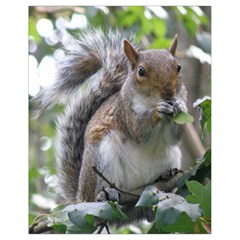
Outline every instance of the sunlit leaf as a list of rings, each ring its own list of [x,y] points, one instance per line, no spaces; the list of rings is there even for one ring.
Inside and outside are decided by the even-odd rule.
[[[189,203],[182,197],[178,195],[172,193],[168,193],[166,198],[160,201],[157,205],[156,220],[156,224],[157,224],[159,228],[166,225],[176,223],[179,217],[182,212],[185,212],[188,216],[193,222],[196,222],[199,217],[200,217],[202,213],[199,204],[193,204]]]
[[[137,203],[136,206],[147,207],[149,207],[154,205],[158,203],[160,197],[164,197],[163,192],[159,191],[155,186],[151,185],[152,186],[147,186],[141,195],[140,198]]]
[[[193,116],[188,113],[182,111],[180,112],[172,118],[173,121],[178,124],[192,123],[194,120]]]

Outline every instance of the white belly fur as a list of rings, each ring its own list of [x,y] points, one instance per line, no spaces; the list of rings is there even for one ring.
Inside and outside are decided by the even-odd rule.
[[[99,152],[101,159],[99,167],[104,175],[105,176],[119,187],[128,190],[132,190],[145,185],[153,183],[167,168],[181,168],[181,152],[178,145],[171,144],[169,128],[164,132],[159,129],[157,129],[152,137],[143,145],[137,145],[130,141],[122,141],[121,133],[114,131],[104,137],[100,145]]]

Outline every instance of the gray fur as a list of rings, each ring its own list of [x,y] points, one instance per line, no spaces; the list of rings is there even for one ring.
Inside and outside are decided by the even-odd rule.
[[[79,176],[84,145],[83,141],[85,130],[89,121],[95,112],[108,97],[120,90],[128,75],[128,62],[123,50],[123,40],[126,39],[133,42],[133,35],[109,30],[105,32],[97,29],[92,29],[86,31],[77,37],[73,43],[66,47],[67,56],[63,62],[59,63],[55,82],[49,87],[42,90],[34,100],[40,102],[41,110],[60,102],[66,98],[67,105],[63,114],[58,121],[58,127],[56,145],[56,158],[58,173],[58,181],[59,189],[66,199],[71,202],[75,202],[78,185]],[[89,87],[85,92],[80,93],[79,88],[90,79]]]
[[[186,93],[182,85],[175,89],[179,75],[177,71],[177,61],[168,50],[153,50],[141,51],[132,43],[131,36],[112,30],[104,32],[100,30],[92,29],[84,32],[72,43],[66,47],[67,57],[59,64],[56,80],[53,85],[40,92],[36,99],[41,103],[42,109],[55,104],[65,99],[67,104],[64,113],[59,117],[56,144],[56,157],[59,189],[67,201],[73,203],[79,201],[94,201],[97,195],[106,184],[94,172],[92,167],[96,166],[107,178],[118,186],[128,190],[132,190],[153,183],[166,168],[173,167],[180,168],[181,152],[177,145],[182,134],[182,127],[171,122],[169,116],[185,108]],[[146,68],[147,78],[143,77],[138,73],[139,63]],[[175,95],[180,101],[168,103]],[[84,83],[86,89],[81,88]],[[128,39],[131,43],[123,40]]]

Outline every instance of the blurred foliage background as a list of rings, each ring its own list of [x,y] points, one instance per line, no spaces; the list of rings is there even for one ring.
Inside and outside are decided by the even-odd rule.
[[[179,37],[179,43],[176,55],[182,66],[182,79],[188,89],[188,105],[189,111],[195,118],[193,125],[188,126],[182,143],[183,157],[183,165],[185,169],[190,168],[193,163],[211,144],[210,137],[202,139],[199,121],[200,114],[193,106],[193,102],[205,96],[211,96],[211,7],[206,6],[194,7],[179,6],[175,7],[146,6],[140,7],[119,7],[110,7],[106,6],[96,7],[79,6],[65,7],[36,6],[29,8],[29,100],[37,94],[41,88],[49,84],[54,78],[55,66],[56,62],[64,58],[64,52],[61,48],[65,45],[78,33],[89,26],[105,28],[119,28],[136,33],[136,38],[147,48],[168,48],[173,36],[177,33]],[[38,118],[34,118],[34,104],[30,101],[29,106],[29,222],[31,223],[34,217],[45,212],[56,206],[61,199],[55,191],[56,183],[55,179],[54,144],[56,115],[62,111],[62,106],[57,106],[46,111]],[[132,232],[143,231],[137,227],[131,227],[123,231]]]

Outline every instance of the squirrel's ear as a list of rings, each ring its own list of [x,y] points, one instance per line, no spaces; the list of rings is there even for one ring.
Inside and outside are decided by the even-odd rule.
[[[131,63],[132,69],[136,66],[139,56],[137,52],[130,43],[126,40],[124,40],[124,51],[130,63]]]
[[[171,55],[175,55],[176,47],[177,49],[178,40],[178,36],[176,33],[169,48],[169,51],[173,54]]]

